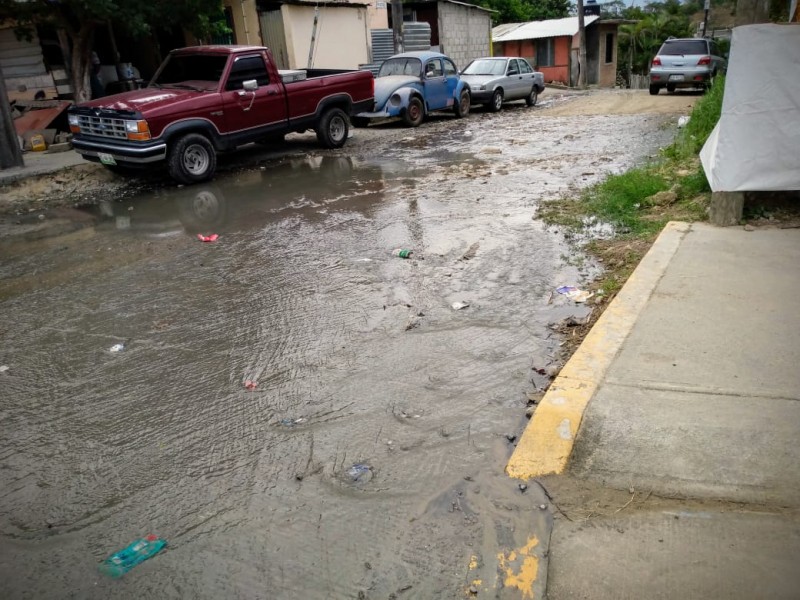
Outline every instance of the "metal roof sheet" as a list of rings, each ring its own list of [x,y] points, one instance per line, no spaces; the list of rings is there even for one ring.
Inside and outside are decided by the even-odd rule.
[[[493,42],[501,42],[567,36],[574,36],[578,31],[578,16],[559,19],[540,21],[534,21],[526,23],[499,25],[493,29]],[[584,23],[586,27],[600,18],[596,15],[584,16]],[[518,25],[512,29],[508,29],[508,25]]]

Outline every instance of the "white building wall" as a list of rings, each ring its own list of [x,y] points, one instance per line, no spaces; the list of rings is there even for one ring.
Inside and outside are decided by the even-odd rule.
[[[439,36],[441,52],[449,56],[455,61],[457,68],[462,69],[473,59],[490,55],[491,18],[487,12],[461,5],[444,2],[438,2]]]
[[[284,22],[290,69],[323,68],[357,69],[359,64],[369,63],[369,25],[366,7],[338,7],[327,5],[320,5],[316,31],[312,65],[308,64],[313,26],[315,7],[284,4],[281,8],[284,15]]]

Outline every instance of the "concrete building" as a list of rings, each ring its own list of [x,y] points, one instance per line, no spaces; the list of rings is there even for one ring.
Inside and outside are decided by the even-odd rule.
[[[546,82],[560,82],[573,86],[577,84],[579,64],[578,16],[561,19],[499,25],[493,29],[494,55],[525,57],[538,70],[544,73]],[[584,17],[586,35],[587,55],[587,84],[613,88],[616,83],[618,27],[624,20],[602,20],[593,14]]]
[[[453,59],[459,69],[465,67],[472,59],[491,55],[491,14],[495,11],[455,0],[418,0],[403,3],[403,11],[404,21],[425,22],[431,26],[431,48],[447,55]]]

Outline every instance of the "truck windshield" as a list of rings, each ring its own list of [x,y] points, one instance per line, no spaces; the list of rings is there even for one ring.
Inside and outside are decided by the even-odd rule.
[[[464,69],[463,74],[468,75],[504,75],[505,73],[506,59],[484,59],[482,60],[476,60],[471,63]]]
[[[194,54],[188,55],[168,55],[168,57],[150,84],[156,87],[175,87],[193,89],[198,91],[213,90],[217,88],[227,62],[227,56]]]
[[[398,58],[387,59],[381,66],[378,75],[380,77],[399,75],[415,76],[419,77],[421,74],[421,60],[414,58]]]

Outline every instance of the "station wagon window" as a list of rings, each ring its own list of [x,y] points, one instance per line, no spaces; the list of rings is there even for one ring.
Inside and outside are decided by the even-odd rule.
[[[432,60],[426,63],[425,70],[425,78],[438,78],[443,76],[442,66],[440,60],[436,59],[437,60]]]
[[[697,55],[708,54],[706,40],[669,40],[663,44],[659,54],[664,55]]]
[[[455,64],[447,59],[443,59],[445,75],[448,77],[457,75],[457,70]]]
[[[260,87],[269,84],[269,79],[264,61],[261,56],[250,56],[246,57],[240,57],[236,59],[231,70],[225,90],[237,90],[242,89],[244,81],[255,80]]]
[[[546,38],[537,40],[536,45],[536,62],[538,66],[555,66],[554,38]]]
[[[406,58],[400,57],[388,59],[382,64],[379,70],[378,77],[401,75],[409,75],[419,77],[421,72],[421,61],[416,58]]]

